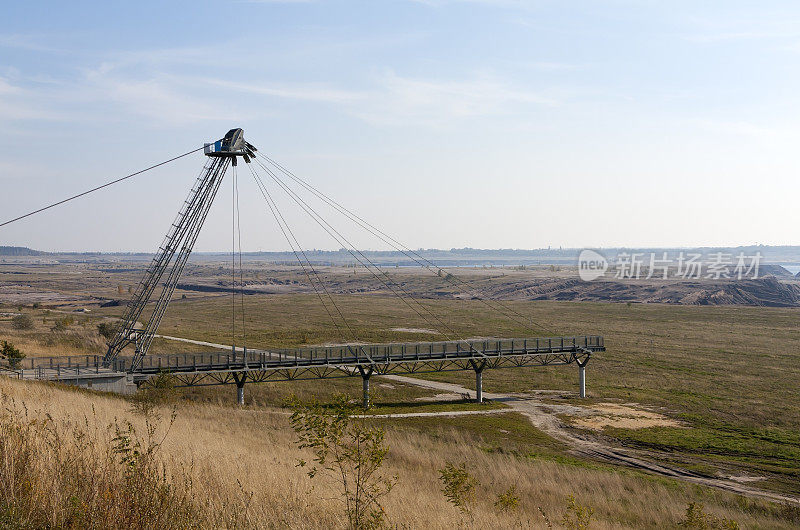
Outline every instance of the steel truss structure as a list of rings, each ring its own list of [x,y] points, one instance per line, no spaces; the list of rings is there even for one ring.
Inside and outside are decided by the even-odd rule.
[[[237,384],[239,402],[244,403],[243,390],[245,382],[285,381],[360,376],[364,383],[364,406],[369,406],[369,378],[374,375],[474,370],[476,376],[476,399],[481,402],[482,374],[486,368],[562,365],[574,363],[579,367],[580,396],[585,397],[585,367],[593,353],[605,350],[602,336],[594,336],[475,340],[420,343],[364,344],[273,350],[238,350],[233,346],[230,352],[187,354],[147,355],[149,349],[226,172],[240,157],[247,163],[254,161],[269,173],[278,184],[294,198],[293,192],[268,168],[255,159],[256,148],[244,140],[243,129],[231,129],[223,139],[203,146],[207,161],[130,300],[118,331],[109,343],[106,355],[71,358],[38,358],[29,360],[16,372],[19,377],[80,383],[84,380],[105,378],[111,380],[123,378],[132,384],[147,384],[155,377],[167,374],[178,387]],[[329,315],[339,327],[284,229],[285,219],[273,210],[275,218]],[[391,291],[422,317],[421,309],[430,312],[401,287],[397,290],[373,272]],[[296,203],[336,240],[351,244],[325,222],[301,199]],[[270,209],[277,208],[255,171],[254,176]],[[348,217],[364,228],[366,223],[351,212]],[[383,235],[383,242],[395,241],[373,227],[370,233]],[[324,290],[336,312],[345,320],[330,294]],[[238,217],[238,188],[234,177],[236,212]],[[268,158],[274,165],[295,180],[299,179]],[[122,355],[128,345],[134,345],[133,355]],[[308,266],[318,282],[322,283],[309,260]],[[155,300],[148,317],[144,313],[151,301]],[[367,267],[352,250],[355,259]],[[409,298],[421,307],[411,305]]]
[[[205,146],[205,153],[209,158],[186,199],[181,206],[163,241],[136,288],[123,317],[122,324],[108,345],[108,349],[103,361],[104,366],[110,365],[127,345],[134,344],[134,356],[129,371],[134,372],[147,353],[206,218],[229,165],[236,166],[239,155],[249,164],[257,149],[244,140],[242,129],[231,129],[222,140]],[[139,322],[145,309],[160,286],[160,291],[152,312],[142,328]]]
[[[216,353],[151,356],[136,372],[136,378],[145,381],[158,374],[169,374],[178,386],[202,386],[232,384],[241,385],[243,381],[256,382],[302,380],[392,374],[471,370],[478,372],[494,368],[575,364],[585,365],[593,353],[605,350],[603,338],[598,336],[503,339],[457,342],[408,343],[326,347],[265,351],[249,351],[245,353]],[[119,358],[114,367],[119,371],[126,371],[130,358]]]
[[[482,374],[485,369],[576,364],[579,368],[580,396],[585,397],[585,367],[593,353],[605,350],[603,336],[582,336],[517,339],[500,339],[444,342],[350,345],[265,351],[219,352],[187,354],[149,355],[143,360],[122,355],[104,367],[99,356],[38,358],[26,359],[18,375],[22,377],[80,383],[82,379],[128,373],[136,385],[148,385],[157,377],[168,376],[176,387],[206,386],[236,384],[239,402],[243,404],[245,383],[321,379],[361,376],[364,386],[364,406],[369,407],[369,379],[373,375],[406,374],[473,370],[476,375],[476,399],[482,401]]]
[[[123,349],[131,343],[136,347],[130,371],[135,370],[148,350],[173,294],[189,256],[225,174],[230,162],[230,158],[210,158],[182,206],[178,214],[129,302],[120,327],[115,336],[109,344],[103,363],[107,365],[114,361]],[[161,289],[152,312],[143,327],[139,327],[139,320],[159,285]],[[166,280],[161,283],[166,273]]]
[[[258,383],[276,381],[304,380],[362,376],[366,372],[372,375],[406,374],[476,370],[483,368],[500,368],[570,364],[584,358],[588,360],[589,351],[577,353],[543,354],[516,354],[485,358],[463,358],[417,361],[392,361],[374,365],[342,365],[302,366],[287,368],[247,367],[191,372],[164,372],[174,378],[176,387],[207,386],[231,384],[240,384],[235,376],[245,374],[247,382]]]

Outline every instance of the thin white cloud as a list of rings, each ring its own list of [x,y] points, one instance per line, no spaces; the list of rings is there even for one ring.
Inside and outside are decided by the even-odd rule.
[[[177,78],[156,76],[145,79],[136,79],[125,76],[109,75],[103,71],[97,71],[87,74],[87,83],[97,99],[106,105],[116,105],[120,115],[133,114],[147,117],[155,123],[169,125],[183,125],[196,122],[214,120],[240,119],[241,115],[236,108],[229,104],[222,98],[207,99],[196,95]]]
[[[685,40],[701,43],[718,43],[738,41],[771,40],[779,41],[788,39],[793,40],[800,38],[800,21],[794,18],[780,18],[760,16],[759,12],[754,12],[752,17],[718,17],[713,19],[693,18],[688,21],[688,25],[695,27],[694,31],[682,35]]]
[[[371,123],[390,124],[443,124],[456,120],[474,117],[520,112],[529,107],[555,106],[559,104],[558,99],[538,92],[517,87],[502,79],[485,75],[464,79],[433,79],[405,77],[390,71],[374,79],[361,90],[351,90],[320,83],[238,82],[213,78],[206,78],[183,81],[186,86],[196,86],[199,82],[251,96],[303,101],[329,105],[335,110],[354,116]]]
[[[316,0],[238,0],[239,3],[264,4],[303,4],[312,3],[316,2]]]
[[[366,93],[335,88],[325,84],[303,83],[276,83],[272,82],[258,83],[246,83],[210,78],[206,78],[202,80],[208,84],[232,90],[257,95],[289,99],[329,103],[347,103],[362,100],[366,97]]]
[[[324,82],[295,82],[290,80],[266,79],[262,82],[232,80],[228,78],[202,77],[181,72],[194,71],[197,64],[215,63],[216,58],[231,55],[231,49],[240,49],[242,42],[229,42],[225,46],[169,48],[117,52],[102,55],[94,67],[77,71],[78,77],[47,83],[27,82],[24,89],[0,76],[0,117],[8,119],[58,119],[68,113],[74,114],[77,121],[118,120],[132,115],[142,116],[159,124],[181,125],[195,122],[237,119],[252,115],[251,108],[270,108],[258,103],[265,98],[276,98],[325,105],[332,110],[375,124],[387,125],[422,124],[444,126],[454,121],[477,117],[518,113],[534,107],[558,105],[557,99],[536,89],[518,86],[499,76],[483,74],[457,78],[408,77],[389,71],[382,75],[362,80],[356,90]],[[562,63],[534,62],[529,67],[549,70],[570,68]]]
[[[410,0],[411,2],[436,7],[440,7],[455,4],[477,4],[495,7],[528,8],[532,8],[534,2],[531,0],[451,0]]]
[[[11,85],[6,79],[0,77],[0,96],[4,96],[6,95],[19,93],[21,90],[19,87]]]
[[[402,77],[390,71],[380,79],[381,87],[362,108],[354,109],[355,114],[370,122],[394,124],[409,123],[425,123],[431,125],[443,125],[452,120],[517,112],[529,106],[552,106],[558,104],[557,100],[532,91],[517,88],[502,80],[486,76],[465,80],[437,80]]]
[[[23,86],[18,83],[13,83],[7,79],[0,77],[0,124],[11,127],[9,122],[22,120],[51,121],[58,121],[66,119],[65,113],[56,103],[62,97],[51,90],[41,88],[37,85],[30,86]]]
[[[775,127],[770,127],[746,121],[695,120],[693,123],[702,128],[715,133],[729,134],[743,136],[768,142],[778,140],[787,136],[791,131]]]
[[[39,35],[17,34],[0,34],[0,47],[20,49],[32,51],[53,52],[64,52],[63,49],[46,43],[46,38]]]

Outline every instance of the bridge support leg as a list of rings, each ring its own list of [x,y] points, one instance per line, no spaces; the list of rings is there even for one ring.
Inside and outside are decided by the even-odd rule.
[[[244,387],[247,376],[246,372],[243,372],[240,374],[233,373],[234,380],[236,384],[237,390],[237,403],[243,406],[245,402],[244,399]]]
[[[373,372],[373,368],[369,366],[366,370],[363,366],[359,366],[358,369],[362,377],[363,389],[363,407],[366,411],[370,406],[370,398],[369,394],[370,386],[370,377]]]
[[[476,403],[483,403],[482,386],[482,373],[486,365],[486,360],[479,363],[473,361],[469,361],[476,374]]]
[[[590,358],[586,357],[583,361],[579,360],[576,361],[578,365],[579,375],[579,398],[586,398],[586,387],[585,368]]]

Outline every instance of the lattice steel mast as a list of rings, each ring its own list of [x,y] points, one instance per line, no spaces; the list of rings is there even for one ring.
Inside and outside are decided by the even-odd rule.
[[[131,344],[135,347],[134,358],[129,371],[134,371],[147,353],[168,305],[226,171],[231,164],[235,165],[240,155],[248,164],[256,149],[244,140],[242,129],[231,129],[223,139],[211,144],[206,144],[204,150],[209,159],[182,206],[129,302],[119,330],[110,343],[103,362],[108,366],[125,347]],[[161,291],[152,312],[144,324],[140,325],[139,320],[158,287]]]

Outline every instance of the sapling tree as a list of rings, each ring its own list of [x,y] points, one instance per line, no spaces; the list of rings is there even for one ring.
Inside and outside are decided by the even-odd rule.
[[[353,529],[377,528],[385,524],[385,512],[379,501],[391,491],[396,482],[396,477],[389,477],[381,471],[388,449],[385,443],[385,434],[382,428],[371,425],[367,419],[355,416],[357,409],[343,396],[339,396],[330,404],[294,402],[291,423],[298,438],[297,444],[302,449],[310,449],[313,455],[313,463],[306,473],[312,479],[324,472],[339,483],[349,525]],[[298,467],[304,467],[308,465],[304,460],[299,460]]]
[[[475,498],[475,488],[481,483],[467,470],[466,463],[457,466],[450,462],[446,462],[445,466],[439,470],[440,478],[442,485],[442,492],[448,501],[472,519],[472,508]]]

